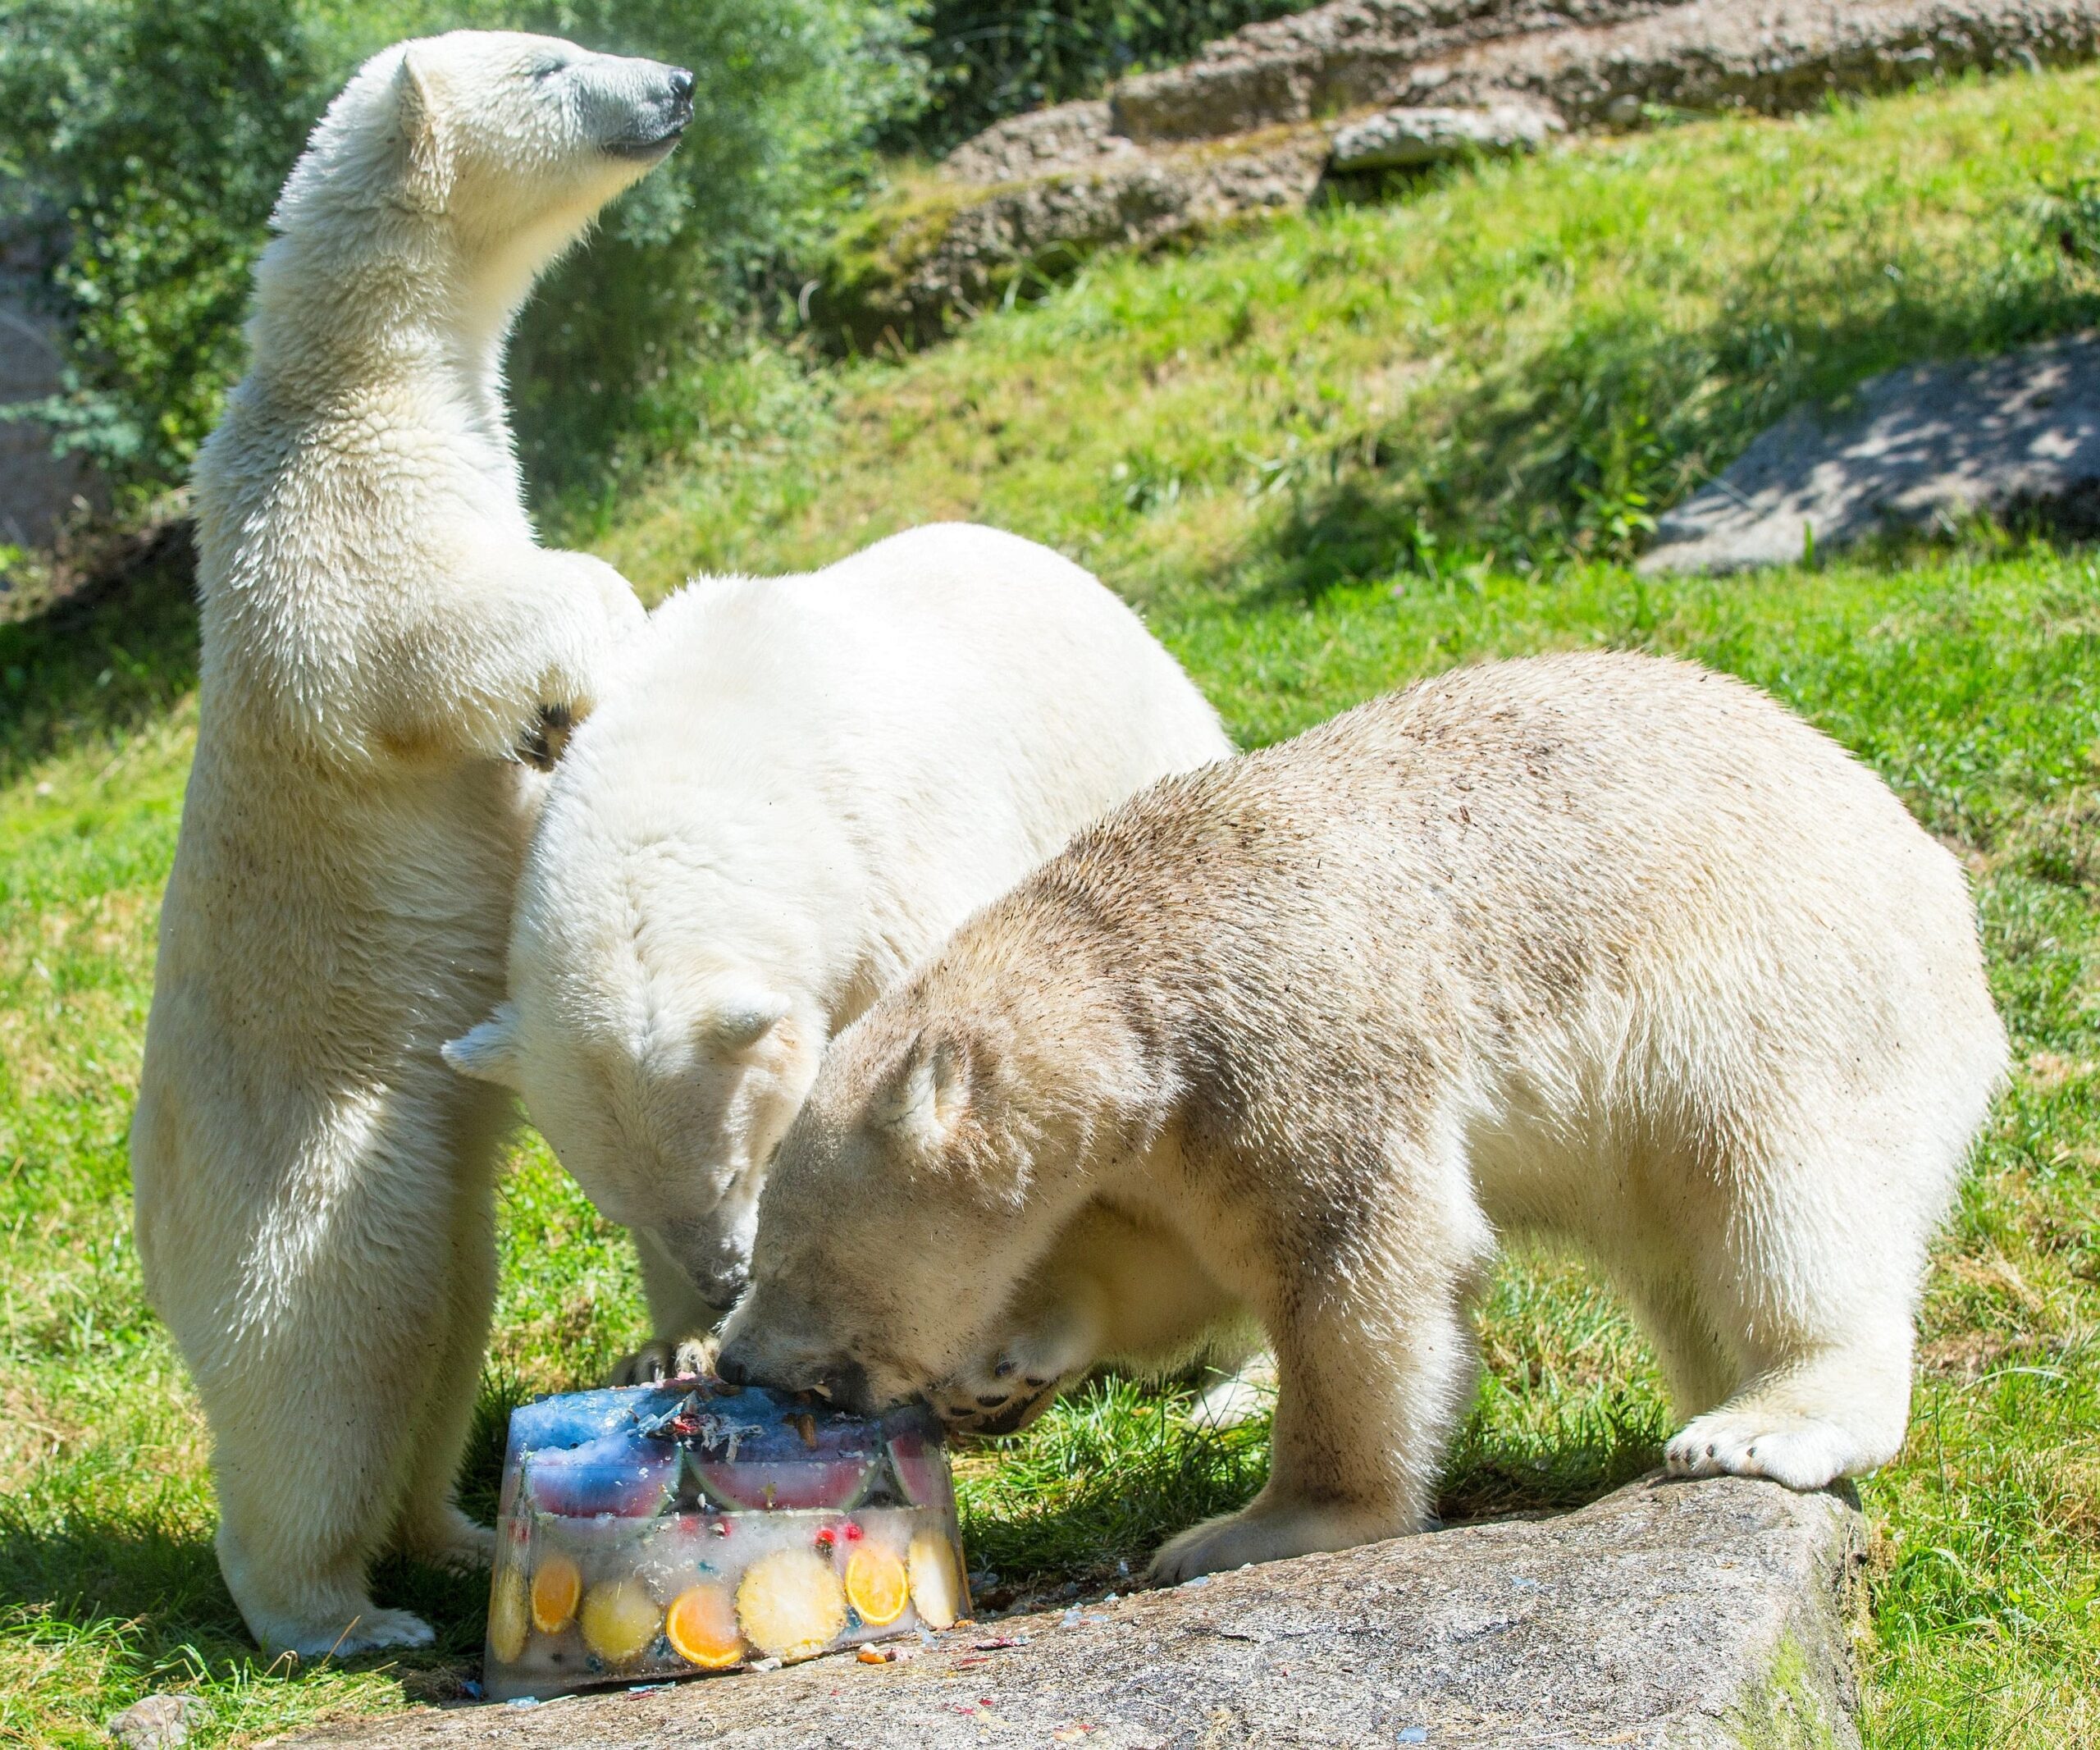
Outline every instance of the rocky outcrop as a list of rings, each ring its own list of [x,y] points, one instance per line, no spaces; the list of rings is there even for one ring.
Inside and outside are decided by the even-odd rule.
[[[1728,1478],[1688,1483],[1640,1483],[1561,1519],[1485,1524],[1221,1574],[1175,1588],[956,1628],[883,1665],[838,1655],[787,1669],[544,1704],[422,1711],[299,1736],[298,1744],[375,1750],[784,1750],[808,1745],[951,1750],[993,1742],[1129,1750],[1208,1746],[1340,1747],[1424,1743],[1436,1750],[1619,1745],[1655,1750],[1764,1744],[1856,1746],[1847,1631],[1864,1549],[1858,1514],[1833,1495],[1796,1495],[1770,1483]]]
[[[1564,126],[1559,117],[1550,111],[1524,103],[1498,103],[1479,108],[1397,107],[1339,128],[1331,137],[1329,167],[1338,174],[1409,168],[1442,161],[1465,152],[1497,153],[1534,149]]]
[[[1125,80],[1112,98],[1116,132],[1145,142],[1211,138],[1281,121],[1311,120],[1393,101],[1411,71],[1474,46],[1612,24],[1668,11],[1687,0],[1339,0],[1337,3],[1245,28],[1183,66]]]
[[[1106,245],[1147,245],[1309,200],[1329,176],[1410,168],[1478,151],[1529,149],[1558,130],[1633,126],[1654,110],[1787,112],[1815,105],[1833,92],[1888,91],[1932,75],[2073,62],[2100,55],[2100,0],[1335,0],[1333,4],[1245,29],[1185,66],[1125,80],[1103,100],[1064,104],[1001,123],[958,148],[943,164],[940,194],[906,213],[875,214],[875,231],[827,289],[826,319],[865,341],[887,330],[901,340],[938,332],[950,310],[970,311],[1031,273],[1051,273]]]
[[[2100,338],[2087,335],[1971,363],[1905,368],[1874,379],[1858,390],[1853,410],[1833,420],[1801,409],[1764,434],[1719,478],[1659,520],[1656,545],[1641,562],[1644,572],[1728,571],[1799,560],[1893,530],[1949,528],[1980,512],[2008,521],[2029,517],[2058,532],[2085,538],[2100,533]]]

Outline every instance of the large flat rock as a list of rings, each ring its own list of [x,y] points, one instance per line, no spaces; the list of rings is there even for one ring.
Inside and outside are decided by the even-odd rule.
[[[2100,339],[2088,334],[1972,363],[1907,368],[1872,380],[1858,391],[1856,408],[1833,420],[1801,409],[1765,432],[1715,481],[1659,521],[1657,545],[1641,561],[1649,572],[1728,571],[1801,560],[1810,547],[1826,552],[1890,529],[1945,525],[1979,512],[2006,518],[2031,514],[2063,532],[2084,537],[2100,532]]]
[[[838,1656],[787,1669],[541,1704],[431,1710],[304,1734],[295,1743],[377,1750],[782,1750],[811,1745],[860,1750],[1077,1743],[1098,1750],[1241,1746],[1591,1747],[1854,1746],[1847,1611],[1863,1544],[1858,1514],[1835,1495],[1795,1495],[1769,1483],[1720,1478],[1682,1484],[1644,1481],[1561,1519],[1486,1524],[1217,1576],[1173,1590],[950,1630],[904,1662],[871,1666]]]

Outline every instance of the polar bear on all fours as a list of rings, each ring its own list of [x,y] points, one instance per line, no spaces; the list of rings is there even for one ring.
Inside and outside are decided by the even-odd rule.
[[[903,532],[813,575],[701,579],[660,607],[632,648],[622,688],[574,737],[554,780],[518,890],[508,1003],[445,1054],[462,1071],[514,1086],[559,1158],[604,1213],[635,1233],[656,1341],[614,1377],[660,1377],[682,1339],[707,1332],[741,1292],[765,1167],[814,1076],[824,1044],[961,920],[1059,848],[1071,834],[1156,779],[1230,753],[1212,707],[1131,610],[1084,570],[1042,546],[987,528],[947,523]],[[1208,1359],[1236,1363],[1229,1333],[1203,1345]]]
[[[195,469],[203,643],[199,741],[168,889],[132,1149],[138,1240],[149,1293],[194,1371],[214,1437],[221,1565],[249,1629],[272,1650],[345,1653],[430,1640],[426,1624],[371,1602],[367,1564],[389,1544],[446,1561],[484,1560],[491,1538],[459,1514],[451,1497],[493,1300],[492,1175],[509,1102],[448,1071],[438,1050],[499,998],[512,893],[544,780],[529,767],[600,695],[619,641],[644,620],[632,591],[602,562],[537,546],[523,509],[499,374],[508,325],[536,276],[605,202],[669,153],[691,113],[691,75],[536,36],[462,33],[395,47],[368,63],[331,107],[285,186],[254,289],[251,368]]]
[[[1927,1247],[2006,1063],[1963,874],[1877,778],[1825,737],[1742,683],[1675,661],[1592,653],[1463,669],[1363,706],[1287,743],[1154,785],[978,915],[833,1043],[765,1187],[748,1292],[724,1330],[722,1378],[829,1391],[862,1408],[931,1390],[962,1357],[1002,1352],[1019,1373],[1074,1378],[1100,1353],[1139,1350],[1229,1299],[1253,1309],[1272,1340],[1279,1373],[1269,1481],[1249,1507],[1176,1538],[1153,1569],[1165,1581],[1417,1529],[1473,1380],[1468,1301],[1500,1233],[1535,1231],[1577,1242],[1607,1268],[1650,1329],[1687,1424],[1668,1446],[1670,1467],[1818,1487],[1893,1458],[1905,1437],[1915,1304]],[[1171,1244],[1104,1245],[1083,1213],[1106,1207]]]

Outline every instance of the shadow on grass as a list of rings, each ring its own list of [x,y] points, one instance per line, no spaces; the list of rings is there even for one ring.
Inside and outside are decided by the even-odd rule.
[[[388,1606],[410,1610],[432,1624],[436,1646],[414,1653],[383,1653],[350,1661],[308,1660],[302,1666],[267,1656],[256,1647],[223,1581],[211,1538],[189,1515],[71,1510],[58,1514],[32,1513],[20,1502],[0,1500],[0,1625],[43,1643],[95,1641],[123,1668],[129,1685],[141,1693],[158,1684],[240,1684],[262,1675],[313,1675],[335,1665],[354,1670],[394,1668],[411,1697],[425,1700],[451,1699],[479,1660],[486,1625],[487,1580],[480,1574],[455,1574],[403,1556],[387,1556],[375,1564],[371,1577],[373,1597]],[[460,1477],[462,1505],[484,1524],[493,1522],[509,1413],[530,1395],[512,1380],[485,1380]]]
[[[959,1463],[965,1540],[973,1567],[997,1574],[1001,1592],[1052,1579],[1112,1583],[1139,1576],[1157,1546],[1188,1525],[1246,1504],[1267,1474],[1268,1424],[1263,1420],[1218,1432],[1190,1425],[1191,1392],[1153,1393],[1122,1378],[1099,1379],[1060,1404],[1029,1433],[984,1444]],[[1631,1404],[1575,1406],[1522,1431],[1506,1425],[1492,1383],[1453,1446],[1436,1506],[1445,1522],[1569,1510],[1598,1498],[1656,1467],[1667,1431],[1654,1412]]]
[[[1820,404],[1839,414],[1862,382],[1905,364],[1986,355],[2090,327],[2100,318],[2100,284],[2089,267],[2050,256],[2016,256],[2009,237],[2004,271],[1952,276],[1923,266],[1893,289],[1888,254],[1865,244],[1818,254],[1786,245],[1745,272],[1703,326],[1680,327],[1652,308],[1614,306],[1577,313],[1529,352],[1445,371],[1433,396],[1374,429],[1340,435],[1325,466],[1311,466],[1253,555],[1234,555],[1230,570],[1253,580],[1240,600],[1257,610],[1289,601],[1316,602],[1334,588],[1412,572],[1435,576],[1458,555],[1524,566],[1584,557],[1629,559],[1645,544],[1655,518],[1731,464],[1765,429],[1801,404]]]
[[[194,588],[194,559],[185,526],[177,525],[144,542],[104,578],[25,619],[0,622],[0,786],[12,781],[30,766],[81,743],[121,738],[167,711],[197,682],[198,626]]]
[[[311,1675],[337,1662],[358,1668],[395,1665],[431,1674],[436,1680],[409,1685],[436,1696],[457,1688],[447,1678],[479,1655],[485,1624],[486,1581],[392,1557],[377,1564],[372,1577],[374,1596],[389,1606],[412,1610],[431,1624],[438,1636],[435,1648],[413,1655],[386,1654],[352,1661],[272,1660],[256,1648],[224,1584],[211,1540],[193,1524],[164,1523],[152,1516],[73,1511],[53,1520],[29,1516],[14,1502],[0,1502],[0,1623],[39,1642],[97,1642],[124,1670],[130,1685],[142,1691],[159,1683],[199,1684],[244,1680],[265,1673]]]

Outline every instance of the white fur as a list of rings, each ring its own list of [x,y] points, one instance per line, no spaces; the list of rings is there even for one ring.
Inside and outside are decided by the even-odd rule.
[[[654,615],[627,684],[577,736],[554,782],[520,890],[510,957],[511,1003],[447,1053],[462,1071],[514,1085],[562,1160],[606,1215],[635,1229],[659,1343],[632,1365],[660,1371],[676,1339],[710,1326],[740,1288],[765,1163],[799,1106],[825,1042],[955,924],[1058,848],[1071,832],[1155,778],[1230,752],[1212,711],[1132,613],[1088,573],[1042,546],[984,528],[945,524],[897,536],[814,576],[699,581]]]
[[[1596,652],[1463,669],[1361,707],[1290,742],[1153,786],[974,917],[833,1042],[769,1178],[747,1294],[723,1330],[723,1377],[832,1390],[866,1405],[947,1389],[982,1355],[1018,1415],[1098,1356],[1171,1349],[1239,1306],[1259,1318],[1278,1361],[1270,1479],[1249,1507],[1176,1538],[1153,1565],[1164,1580],[1412,1531],[1422,1524],[1449,1437],[1474,1393],[1468,1301],[1500,1234],[1538,1233],[1582,1245],[1614,1276],[1652,1336],[1687,1424],[1667,1449],[1673,1471],[1755,1475],[1807,1488],[1888,1462],[1905,1437],[1914,1309],[1929,1245],[2006,1062],[1962,871],[1869,770],[1753,688],[1687,664]]]
[[[249,1625],[267,1647],[313,1654],[428,1642],[425,1624],[370,1602],[367,1563],[390,1542],[447,1561],[485,1560],[488,1540],[451,1500],[493,1293],[491,1177],[506,1103],[450,1075],[437,1051],[499,991],[511,891],[542,784],[513,752],[592,708],[617,640],[643,618],[625,583],[599,561],[538,547],[522,508],[499,375],[504,335],[533,276],[609,198],[669,148],[684,102],[670,68],[590,54],[552,39],[463,33],[393,48],[363,67],[330,109],[286,184],[255,287],[251,368],[195,469],[203,645],[199,742],[168,891],[132,1150],[139,1245],[149,1291],[194,1369],[214,1434],[221,1568]]]

